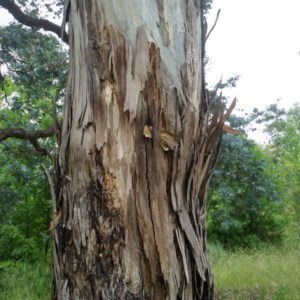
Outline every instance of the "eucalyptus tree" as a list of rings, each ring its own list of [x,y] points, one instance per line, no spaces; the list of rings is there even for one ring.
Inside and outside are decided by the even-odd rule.
[[[55,217],[51,227],[54,239],[53,253],[54,269],[53,299],[214,299],[213,279],[207,256],[205,220],[206,210],[206,192],[218,149],[217,142],[225,129],[224,125],[235,105],[235,100],[225,114],[221,107],[221,96],[210,116],[211,95],[205,89],[204,66],[204,55],[205,43],[209,34],[203,13],[212,1],[171,0],[165,1],[84,1],[68,0],[64,2],[62,27],[40,18],[39,5],[19,0],[19,4],[27,4],[23,10],[15,1],[0,0],[0,5],[10,11],[19,22],[34,28],[52,31],[69,44],[69,57],[68,80],[65,91],[63,124],[54,116],[54,123],[48,129],[29,131],[18,128],[0,130],[0,139],[11,137],[27,139],[37,148],[40,139],[56,134],[58,138],[59,153],[52,177],[49,171],[45,170],[51,189]]]

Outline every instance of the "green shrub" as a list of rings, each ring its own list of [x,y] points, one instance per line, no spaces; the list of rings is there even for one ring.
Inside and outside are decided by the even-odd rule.
[[[40,255],[40,252],[33,238],[27,238],[22,233],[19,228],[13,225],[0,225],[0,261],[12,260],[16,261],[17,260],[22,260],[30,262],[36,261]]]
[[[233,136],[224,136],[223,148],[217,165],[214,172],[209,192],[208,203],[208,237],[210,241],[214,242],[218,241],[228,248],[244,247],[257,248],[263,243],[276,243],[280,244],[286,224],[283,213],[283,202],[279,195],[276,183],[276,177],[269,161],[269,157],[257,146],[251,141],[244,138]]]

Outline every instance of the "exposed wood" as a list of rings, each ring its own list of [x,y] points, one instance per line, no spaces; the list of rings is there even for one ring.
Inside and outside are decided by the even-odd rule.
[[[223,129],[223,133],[230,133],[236,135],[242,134],[239,132],[239,131],[231,127],[230,125],[224,124]]]
[[[211,153],[219,137],[220,138],[221,137],[223,133],[229,133],[238,134],[238,132],[229,126],[225,124],[235,107],[236,103],[236,98],[234,99],[225,114],[223,114],[219,116],[220,112],[222,94],[221,94],[218,99],[216,104],[212,121],[209,132],[209,136],[206,148],[206,153]]]
[[[52,232],[51,231],[55,230],[60,223],[62,218],[62,214],[63,212],[61,208],[60,209],[56,215],[51,222],[50,226],[48,230],[48,231]]]

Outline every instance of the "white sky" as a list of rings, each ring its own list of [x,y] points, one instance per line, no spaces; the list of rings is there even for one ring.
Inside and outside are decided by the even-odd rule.
[[[256,107],[263,109],[267,105],[275,103],[277,99],[282,98],[279,106],[289,108],[294,102],[300,102],[300,57],[299,53],[300,49],[300,0],[214,0],[213,9],[210,13],[208,20],[210,29],[214,21],[217,10],[221,7],[221,13],[217,26],[207,42],[207,54],[211,60],[207,80],[213,86],[223,74],[223,80],[235,75],[242,75],[236,87],[229,92],[230,95],[239,97],[237,108],[249,111]]]
[[[8,11],[2,8],[0,8],[0,26],[7,25],[8,23],[9,22],[13,20],[13,17],[7,12]]]

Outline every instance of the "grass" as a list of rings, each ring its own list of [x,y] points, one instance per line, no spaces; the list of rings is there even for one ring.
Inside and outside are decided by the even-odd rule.
[[[234,252],[225,251],[220,245],[210,245],[210,258],[212,263],[212,267],[215,275],[215,283],[218,299],[231,300],[241,300],[254,299],[265,300],[269,299],[280,300],[300,300],[300,245],[281,248],[276,248],[268,247],[254,251],[244,251],[242,250]]]
[[[209,252],[215,277],[215,283],[218,299],[225,300],[300,300],[300,245],[281,248],[266,247],[255,251],[241,251],[230,252],[225,250],[219,245],[214,245],[209,246]],[[33,264],[17,262],[0,262],[0,300],[47,300],[51,298],[51,264],[44,261]]]
[[[46,263],[46,261],[32,264],[20,262],[0,262],[0,300],[47,300],[51,299],[51,268],[50,263]]]

